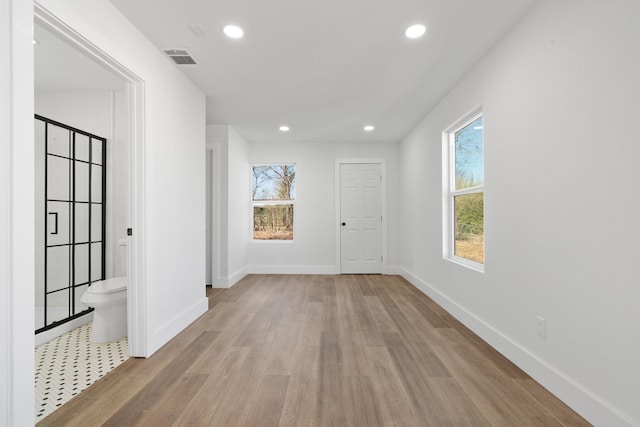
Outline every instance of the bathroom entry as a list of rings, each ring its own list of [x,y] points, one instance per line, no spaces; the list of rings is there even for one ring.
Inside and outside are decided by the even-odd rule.
[[[36,167],[36,214],[42,217],[36,223],[36,334],[50,329],[91,312],[90,308],[80,302],[81,297],[91,283],[105,278],[106,165],[106,139],[36,115],[35,120]]]

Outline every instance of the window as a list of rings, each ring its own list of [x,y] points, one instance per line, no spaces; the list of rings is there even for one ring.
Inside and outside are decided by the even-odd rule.
[[[295,193],[295,165],[253,165],[252,170],[252,193],[253,215],[253,240],[293,240],[294,209]]]
[[[447,179],[447,221],[446,230],[448,235],[445,241],[445,254],[450,259],[483,271],[484,259],[484,183],[483,138],[483,117],[481,113],[477,112],[458,122],[445,132],[448,149],[448,166],[445,170],[449,171]]]

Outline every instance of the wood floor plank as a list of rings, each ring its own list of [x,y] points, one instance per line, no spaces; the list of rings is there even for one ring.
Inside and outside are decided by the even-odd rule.
[[[511,379],[501,374],[500,370],[492,369],[486,370],[481,367],[492,367],[489,362],[484,360],[482,355],[478,354],[473,357],[466,355],[466,350],[460,350],[460,344],[452,344],[451,348],[435,349],[436,352],[449,368],[453,376],[467,394],[480,410],[484,416],[492,425],[507,426],[517,425],[522,426],[530,425],[530,417],[531,413],[527,410],[527,406],[532,403],[532,399],[524,400],[517,400],[511,393],[510,385]],[[539,405],[537,413],[542,414],[546,413],[545,409]]]
[[[239,370],[231,375],[228,382],[225,382],[224,387],[218,391],[218,395],[219,402],[212,418],[203,425],[226,427],[229,426],[241,426],[243,421],[248,415],[255,402],[254,396],[258,393],[258,386],[264,370],[267,353],[265,345],[264,346],[252,347],[247,357]]]
[[[345,375],[342,368],[343,364],[341,347],[339,343],[337,332],[333,331],[327,331],[322,333],[319,358],[318,377],[316,417],[318,425],[347,426],[347,420],[345,403],[346,399]],[[324,297],[334,299],[336,297]]]
[[[491,423],[487,420],[477,406],[460,385],[454,378],[430,378],[429,382],[436,398],[437,404],[440,409],[437,413],[438,425],[472,426],[480,427],[483,426],[490,427]]]
[[[216,359],[211,359],[211,364],[216,366],[210,370],[206,381],[203,385],[198,393],[192,396],[189,403],[180,414],[177,414],[177,418],[174,425],[179,426],[197,426],[210,425],[222,402],[226,393],[235,380],[251,350],[251,347],[230,347],[224,355],[218,355]]]
[[[542,420],[548,420],[550,417],[557,421],[549,423],[549,425],[559,425],[575,427],[585,425],[585,420],[575,412],[567,410],[567,406],[559,399],[550,393],[538,383],[528,376],[527,378],[517,379],[515,381],[521,384],[522,387],[548,412],[549,416],[545,414],[539,415]]]
[[[371,372],[370,375],[375,401],[379,409],[382,425],[389,426],[410,427],[416,425],[419,419],[406,389],[386,347],[382,346],[370,346],[365,349],[369,363]]]
[[[433,352],[431,348],[433,339],[431,339],[432,333],[428,332],[429,324],[419,317],[419,313],[415,312],[399,298],[395,299],[388,295],[388,291],[381,291],[380,294],[386,310],[390,313],[402,333],[398,334],[386,334],[386,337],[398,337],[393,339],[398,341],[411,352],[414,358],[424,362],[419,365],[424,367],[428,376],[437,377],[446,377],[451,376],[445,366]]]
[[[139,413],[134,423],[130,424],[132,426],[139,426],[170,427],[176,422],[177,418],[189,403],[192,397],[197,394],[207,380],[208,375],[200,374],[186,374],[177,379],[166,391],[150,408]]]
[[[309,375],[299,374],[301,375],[292,375],[285,399],[279,425],[281,427],[299,427],[320,425],[316,421],[317,408],[318,402],[317,396],[318,384],[318,379]]]
[[[263,375],[253,400],[253,404],[250,404],[250,410],[246,419],[242,425],[245,427],[277,427],[279,424],[290,379],[290,375]]]
[[[148,410],[154,406],[162,397],[174,382],[178,380],[182,374],[186,372],[189,367],[197,358],[202,356],[202,355],[220,333],[214,332],[205,332],[197,337],[179,354],[151,381],[147,384],[145,388],[129,399],[126,404],[122,407],[102,425],[107,426],[111,426],[115,427],[120,426],[133,425],[143,412]]]
[[[211,309],[149,359],[130,359],[39,423],[39,426],[87,426],[123,426],[311,426],[557,426],[585,426],[589,424],[421,292],[398,276],[366,275],[323,276],[319,275],[249,275],[230,289],[207,289]]]
[[[346,404],[348,408],[346,412],[347,418],[347,425],[352,426],[361,425],[371,427],[383,426],[382,415],[380,408],[376,401],[374,390],[370,377],[366,376],[346,376],[347,397]]]
[[[428,375],[425,370],[427,367],[415,359],[403,341],[402,336],[396,333],[390,333],[385,335],[386,341],[386,346],[404,387],[407,391],[407,395],[417,414],[418,419],[424,420],[425,425],[438,425],[437,413],[439,409],[436,405],[436,401],[435,396],[428,383]]]

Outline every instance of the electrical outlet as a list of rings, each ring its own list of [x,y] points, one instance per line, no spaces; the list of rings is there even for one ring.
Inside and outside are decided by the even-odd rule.
[[[546,319],[540,316],[536,316],[536,332],[539,337],[543,339],[546,339],[547,335],[547,330]]]

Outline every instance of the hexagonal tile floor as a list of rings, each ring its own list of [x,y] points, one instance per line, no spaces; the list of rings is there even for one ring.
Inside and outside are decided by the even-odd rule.
[[[92,322],[80,327],[37,347],[35,351],[35,360],[36,422],[41,420],[123,362],[128,358],[128,343],[126,337],[119,340],[102,344],[90,343],[90,337]]]

